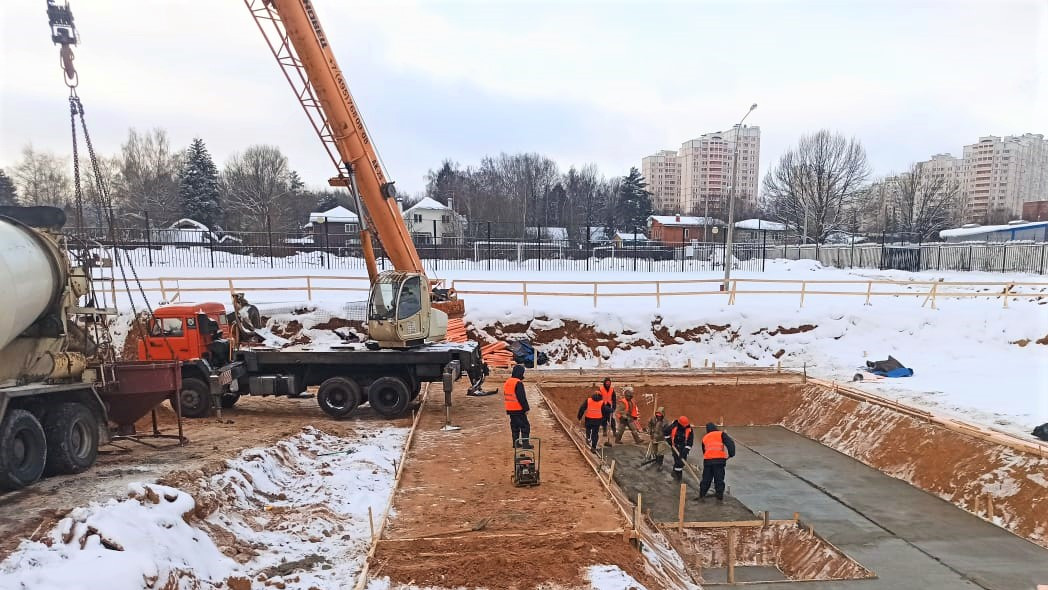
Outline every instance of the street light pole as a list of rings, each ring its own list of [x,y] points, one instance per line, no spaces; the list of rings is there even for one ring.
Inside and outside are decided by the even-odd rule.
[[[733,158],[733,176],[731,190],[729,198],[729,212],[725,248],[725,272],[722,290],[726,293],[729,289],[730,275],[732,264],[733,235],[734,231],[734,214],[735,198],[737,189],[738,175],[739,145],[740,137],[745,119],[757,108],[757,104],[753,103],[736,128],[735,142]]]

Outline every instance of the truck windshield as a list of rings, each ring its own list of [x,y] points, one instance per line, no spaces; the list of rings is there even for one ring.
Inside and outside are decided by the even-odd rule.
[[[421,309],[422,304],[421,299],[421,282],[419,277],[412,277],[405,281],[401,289],[397,313],[397,319],[401,320],[409,318],[418,313]]]
[[[378,283],[372,291],[369,314],[370,319],[384,320],[393,318],[395,297],[394,289],[395,285],[388,283]]]
[[[156,337],[164,336],[171,337],[179,337],[183,336],[183,326],[181,318],[163,318],[154,320],[151,330],[150,335]]]

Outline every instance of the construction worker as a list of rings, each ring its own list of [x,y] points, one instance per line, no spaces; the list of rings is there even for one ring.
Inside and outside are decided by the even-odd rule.
[[[530,425],[527,414],[530,409],[526,395],[523,382],[525,366],[518,364],[513,367],[511,376],[504,384],[503,390],[505,409],[509,417],[514,449],[518,447],[528,449],[533,448],[530,442]]]
[[[647,427],[646,431],[649,437],[649,442],[648,459],[655,463],[657,470],[660,470],[664,460],[665,444],[664,439],[666,427],[663,407],[659,407],[649,421]]]
[[[679,482],[683,479],[683,473],[684,463],[693,446],[694,438],[694,434],[689,419],[685,416],[681,416],[671,424],[668,431],[665,435],[665,440],[674,456],[673,478]]]
[[[609,431],[609,421],[610,423],[610,432],[614,433],[615,427],[613,411],[616,406],[616,394],[610,378],[605,376],[602,384],[599,388],[598,391],[607,407],[605,419],[601,425],[605,438],[605,446],[611,446],[611,441]]]
[[[725,488],[725,472],[727,460],[735,455],[735,445],[733,440],[724,432],[718,429],[714,423],[710,422],[706,424],[706,433],[701,440],[701,446],[703,453],[703,469],[699,493],[700,500],[705,498],[713,481],[717,500],[723,501]]]
[[[607,414],[607,407],[600,392],[595,392],[585,399],[579,409],[578,416],[578,420],[584,420],[584,424],[586,429],[586,436],[592,452],[596,453],[599,437],[601,425],[604,424]]]
[[[618,426],[616,432],[615,443],[620,444],[624,432],[628,429],[631,433],[635,444],[640,444],[641,440],[638,433],[639,427],[639,409],[637,405],[633,400],[633,391],[631,387],[626,387],[620,400],[620,410],[617,417],[618,421]]]

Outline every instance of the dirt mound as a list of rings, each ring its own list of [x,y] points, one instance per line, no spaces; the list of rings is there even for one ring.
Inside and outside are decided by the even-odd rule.
[[[592,565],[615,565],[652,590],[664,587],[661,583],[648,575],[643,557],[620,536],[595,533],[558,533],[554,534],[527,534],[509,537],[468,537],[406,541],[381,541],[374,556],[373,577],[388,577],[395,582],[423,587],[513,589],[534,588],[546,584],[567,588],[590,588],[585,576],[585,568]]]

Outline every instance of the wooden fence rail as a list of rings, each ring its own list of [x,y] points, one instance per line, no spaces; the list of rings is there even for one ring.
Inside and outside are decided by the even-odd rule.
[[[1000,299],[1006,309],[1011,301],[1023,298],[1048,298],[1048,282],[940,281],[905,281],[848,279],[836,280],[755,279],[740,278],[730,280],[730,288],[725,292],[720,279],[631,280],[613,281],[470,279],[452,280],[450,285],[462,298],[479,297],[519,297],[525,307],[535,297],[591,298],[593,307],[599,307],[601,300],[619,300],[623,298],[653,298],[657,308],[667,299],[716,295],[725,296],[729,305],[735,305],[738,296],[796,296],[801,308],[811,296],[862,297],[865,305],[872,305],[874,298],[895,297],[913,297],[921,300],[921,305],[935,309],[940,299],[981,298]],[[207,294],[215,297],[240,292],[251,294],[280,294],[284,300],[314,300],[319,293],[366,293],[369,289],[368,277],[364,276],[334,276],[288,275],[226,278],[209,278],[188,276],[141,278],[141,291],[147,294],[159,294],[159,301],[171,302],[184,301],[192,294]],[[96,279],[96,288],[109,293],[114,298],[128,290],[138,299],[139,285],[119,279]],[[443,279],[436,281],[442,286],[446,283]],[[258,302],[265,302],[263,295]]]

